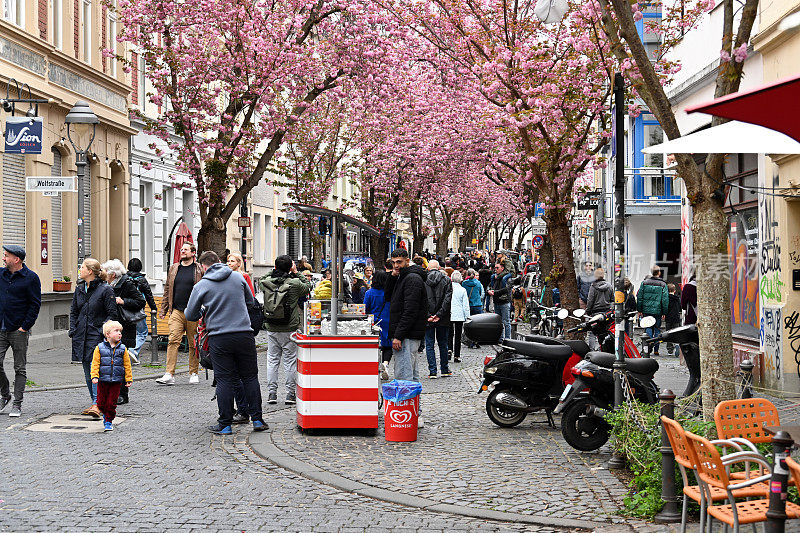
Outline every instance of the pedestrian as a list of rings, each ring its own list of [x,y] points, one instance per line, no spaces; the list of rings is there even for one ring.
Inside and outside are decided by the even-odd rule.
[[[685,325],[696,324],[698,315],[697,300],[697,285],[695,273],[692,273],[688,282],[683,287],[681,293],[681,308],[686,312],[684,322]]]
[[[199,384],[199,360],[196,350],[195,342],[197,323],[187,319],[184,313],[194,286],[203,276],[203,271],[195,259],[197,249],[193,243],[184,243],[180,250],[180,261],[170,266],[168,272],[160,307],[160,318],[168,317],[169,337],[167,351],[166,371],[162,377],[155,380],[158,384],[169,385],[175,385],[174,377],[177,364],[179,346],[185,333],[188,339],[189,349],[189,384]]]
[[[10,405],[9,417],[21,417],[21,409],[27,378],[26,370],[28,345],[31,329],[37,320],[41,305],[41,286],[39,277],[24,264],[26,253],[23,247],[18,245],[3,245],[4,268],[0,268],[0,344],[0,414]],[[9,380],[4,369],[4,360],[9,347],[12,351],[14,373],[13,404]]]
[[[297,301],[310,295],[312,284],[298,274],[296,266],[288,255],[282,255],[275,259],[275,268],[266,276],[260,279],[260,287],[264,295],[265,317],[268,341],[268,355],[267,368],[268,404],[277,404],[278,376],[279,365],[283,362],[285,375],[285,405],[292,405],[296,403],[295,389],[297,346],[290,336],[301,326],[301,316]],[[277,306],[283,306],[282,318],[272,320],[269,316]]]
[[[595,277],[592,271],[593,267],[592,262],[583,262],[583,272],[576,276],[579,296],[579,305],[585,310],[588,299],[588,295],[590,287],[595,280]]]
[[[491,276],[490,289],[486,292],[492,301],[496,313],[500,315],[504,327],[501,339],[511,338],[511,329],[510,310],[511,300],[509,282],[511,274],[507,272],[502,262],[495,263],[495,273]]]
[[[501,252],[497,254],[496,262],[499,262],[503,264],[505,271],[513,277],[515,275],[516,271],[514,263],[506,254]]]
[[[138,289],[142,294],[148,306],[151,311],[157,311],[157,306],[154,299],[151,288],[143,271],[143,266],[141,260],[137,258],[133,258],[129,260],[127,267],[128,276],[136,285]],[[134,348],[128,347],[129,354],[132,356],[132,360],[138,361],[139,355],[147,338],[148,330],[146,317],[137,322],[136,333],[136,342]],[[154,335],[157,333],[154,328]]]
[[[454,271],[451,276],[452,288],[452,294],[450,314],[451,325],[450,332],[450,346],[452,347],[453,361],[457,363],[461,363],[461,341],[463,329],[463,324],[470,315],[470,303],[467,291],[462,285],[463,279],[462,274],[458,271]]]
[[[477,272],[473,269],[468,269],[467,272],[466,278],[461,284],[468,294],[470,311],[470,315],[478,314],[482,312],[482,305],[484,294],[484,287],[477,278]]]
[[[624,307],[627,317],[629,317],[631,313],[636,313],[637,309],[637,303],[633,288],[632,283],[628,277],[623,278],[623,284],[625,299]],[[626,331],[629,336],[632,335],[633,325],[633,321],[629,318],[625,320]]]
[[[491,298],[488,294],[489,286],[493,273],[491,269],[488,266],[484,266],[478,270],[478,277],[479,281],[483,288],[484,309],[487,313],[490,309]]]
[[[120,322],[112,320],[103,324],[102,329],[105,339],[94,348],[91,364],[91,374],[92,382],[97,388],[97,406],[103,417],[104,423],[104,431],[113,431],[113,421],[116,415],[116,409],[117,401],[121,394],[121,387],[130,388],[132,384],[132,375],[130,355],[122,339],[123,335],[123,326]]]
[[[353,273],[352,290],[352,295],[353,303],[358,304],[364,304],[364,298],[368,289],[368,285],[363,278],[362,274],[358,273]]]
[[[381,355],[381,362],[380,377],[385,380],[388,379],[388,364],[391,360],[392,354],[391,342],[389,338],[390,304],[385,295],[385,286],[388,279],[389,275],[384,272],[378,271],[372,277],[372,287],[366,292],[364,300],[365,310],[365,314],[373,316],[374,323],[380,327],[379,343],[379,347]]]
[[[384,265],[384,272],[391,275],[393,271],[393,266],[391,258],[385,260]]]
[[[654,338],[660,335],[660,326],[669,306],[669,296],[666,284],[661,278],[662,270],[658,265],[654,265],[651,269],[651,275],[644,280],[640,286],[637,295],[637,308],[641,316],[651,316],[655,318],[656,322],[652,327],[646,328],[646,333],[650,338]],[[652,349],[654,355],[658,356],[659,352],[659,343],[655,343]]]
[[[675,284],[671,283],[667,285],[669,302],[667,311],[665,315],[665,330],[669,331],[670,330],[681,326],[681,309],[680,298],[677,294],[677,288]],[[675,351],[676,345],[670,342],[666,342],[667,356],[680,355]],[[679,345],[677,348],[678,352],[681,351]]]
[[[425,339],[426,343],[426,354],[428,362],[429,379],[437,379],[436,345],[439,349],[439,365],[441,369],[441,376],[446,377],[451,375],[448,364],[448,346],[450,327],[450,315],[452,296],[452,284],[450,279],[441,271],[438,260],[431,260],[428,264],[428,274],[425,280],[428,305],[427,304],[428,315]]]
[[[221,264],[216,253],[212,251],[204,251],[198,261],[203,276],[193,287],[185,309],[186,320],[196,323],[202,312],[207,332],[209,351],[217,383],[218,423],[208,428],[215,434],[232,435],[231,425],[234,413],[234,390],[237,380],[241,381],[248,410],[255,431],[262,431],[268,428],[262,417],[262,399],[258,376],[255,340],[248,310],[253,304],[253,295],[242,275],[232,271],[226,264]]]
[[[372,264],[365,266],[363,277],[363,279],[366,285],[368,291],[372,285],[374,273],[374,269]]]
[[[425,280],[428,274],[426,270],[417,264],[411,266],[406,248],[395,248],[391,255],[393,264],[393,272],[385,287],[385,296],[390,302],[389,336],[392,341],[392,354],[394,379],[419,382],[417,363],[417,351],[421,341],[425,336],[428,315],[427,308],[427,295],[425,287]]]
[[[307,255],[303,255],[297,265],[297,270],[300,271],[306,270],[313,271],[313,266],[309,263]]]
[[[512,321],[517,322],[521,319],[525,319],[526,296],[526,292],[522,285],[522,278],[518,276],[512,280],[512,286],[511,293],[514,313]]]
[[[592,316],[598,314],[605,314],[611,310],[614,298],[614,290],[610,283],[605,280],[605,274],[603,269],[598,267],[594,273],[595,279],[590,286],[586,303],[586,316]]]
[[[70,310],[70,326],[68,335],[72,340],[72,361],[80,361],[83,366],[85,381],[93,404],[81,413],[99,418],[101,414],[97,406],[97,386],[91,380],[91,364],[94,348],[104,340],[102,327],[105,322],[118,319],[118,309],[113,289],[106,282],[106,274],[98,260],[86,257],[77,273],[80,279],[76,286]]]
[[[119,321],[122,325],[122,343],[126,346],[133,346],[136,342],[136,333],[137,323],[142,315],[145,304],[145,298],[138,289],[136,284],[127,276],[127,271],[119,259],[113,259],[103,264],[102,268],[106,273],[106,280],[113,289],[118,310]],[[119,404],[126,404],[129,400],[129,392],[127,386],[120,387]],[[138,359],[132,357],[129,352],[132,361],[138,364]]]
[[[232,271],[241,273],[250,288],[253,295],[255,295],[255,291],[252,279],[244,270],[244,261],[242,255],[237,252],[230,252],[226,262],[227,265]]]

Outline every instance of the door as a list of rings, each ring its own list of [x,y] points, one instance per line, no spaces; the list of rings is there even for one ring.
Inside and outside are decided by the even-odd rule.
[[[680,279],[680,267],[681,237],[679,229],[656,230],[656,263],[664,269],[664,277],[665,281],[675,283],[679,285]]]

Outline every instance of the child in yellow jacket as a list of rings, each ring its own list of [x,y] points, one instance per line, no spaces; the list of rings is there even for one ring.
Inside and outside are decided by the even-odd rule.
[[[91,374],[92,382],[97,384],[97,406],[104,416],[104,431],[113,431],[112,423],[116,413],[116,404],[123,381],[129,388],[132,384],[132,372],[129,354],[125,346],[121,342],[123,325],[116,321],[108,321],[103,326],[103,332],[106,339],[95,348],[91,366]]]

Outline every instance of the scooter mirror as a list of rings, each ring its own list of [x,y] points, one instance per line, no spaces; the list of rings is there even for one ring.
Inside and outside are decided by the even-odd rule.
[[[651,316],[647,316],[642,318],[639,322],[639,326],[642,328],[649,328],[655,325],[656,321],[655,317]]]
[[[573,316],[577,318],[582,318],[585,314],[585,310],[583,309],[575,309],[573,312]]]
[[[569,313],[567,309],[560,309],[557,314],[557,317],[562,320],[563,320],[569,316]]]

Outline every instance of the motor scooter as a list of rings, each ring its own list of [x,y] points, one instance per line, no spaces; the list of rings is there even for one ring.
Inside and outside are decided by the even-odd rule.
[[[544,411],[551,426],[555,427],[552,412],[564,387],[564,375],[572,375],[571,368],[583,358],[568,345],[551,338],[545,338],[545,342],[531,342],[527,340],[506,339],[499,343],[503,325],[498,314],[486,313],[469,317],[464,325],[465,336],[476,343],[496,346],[496,356],[485,359],[484,379],[477,393],[487,391],[493,385],[486,402],[487,414],[492,422],[502,427],[514,427],[523,421],[528,413]],[[561,321],[568,316],[568,310],[562,309],[559,314]],[[583,346],[576,342],[576,346],[583,352]]]
[[[681,350],[689,372],[689,380],[682,396],[689,396],[699,389],[701,380],[699,341],[699,335],[697,327],[694,323],[690,325],[682,326],[665,331],[660,335],[651,339],[646,339],[642,341],[646,344],[651,344],[657,342],[670,342],[678,345]]]

